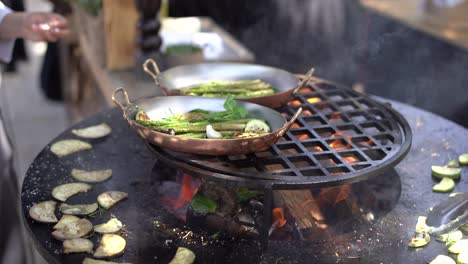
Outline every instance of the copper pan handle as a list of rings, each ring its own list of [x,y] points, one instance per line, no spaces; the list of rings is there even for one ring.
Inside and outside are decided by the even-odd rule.
[[[300,107],[289,121],[281,128],[277,134],[278,137],[282,137],[289,129],[291,126],[296,120],[302,112],[303,111],[302,107]]]
[[[147,59],[143,64],[143,68],[145,72],[149,74],[153,79],[158,87],[160,86],[158,76],[160,75],[160,71],[158,66],[155,60],[151,59]]]
[[[127,92],[124,87],[119,87],[113,92],[112,96],[112,100],[123,112],[125,116],[125,110],[126,108],[130,103],[129,97]],[[123,93],[123,96],[125,100],[125,101],[123,104],[117,97],[117,96],[119,93]]]
[[[299,90],[303,88],[305,84],[307,84],[309,82],[313,75],[315,71],[315,69],[313,66],[307,73],[302,80],[296,87],[293,91],[293,94],[295,94],[299,92]]]

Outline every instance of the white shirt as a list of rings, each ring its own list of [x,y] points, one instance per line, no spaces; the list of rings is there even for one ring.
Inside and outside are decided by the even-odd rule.
[[[14,39],[10,40],[1,40],[0,38],[0,60],[4,62],[8,62],[11,60],[14,44]],[[4,17],[8,14],[12,12],[12,11],[1,2],[0,3],[0,25],[3,21]]]

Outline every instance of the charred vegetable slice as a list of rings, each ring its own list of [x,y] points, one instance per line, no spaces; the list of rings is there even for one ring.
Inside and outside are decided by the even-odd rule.
[[[426,245],[430,242],[430,236],[428,233],[425,232],[421,233],[417,233],[415,237],[414,236],[408,244],[408,246],[413,247],[422,247]]]
[[[73,222],[66,225],[65,225],[63,229],[61,230],[65,239],[72,239],[82,237],[90,233],[93,228],[92,224],[89,220],[85,219],[80,219],[79,221]]]
[[[77,217],[72,215],[63,215],[62,217],[56,225],[54,225],[53,229],[62,229],[68,224],[79,220],[81,219]]]
[[[90,171],[75,169],[74,168],[71,172],[72,176],[79,181],[85,182],[92,183],[102,182],[108,179],[112,176],[112,171],[111,169],[101,170]]]
[[[247,122],[245,127],[244,132],[251,133],[268,133],[270,132],[270,128],[267,123],[264,120],[254,119]]]
[[[179,247],[174,257],[169,263],[170,264],[192,264],[195,260],[196,257],[194,253],[190,250],[184,247]]]
[[[461,253],[463,251],[467,251],[468,247],[468,239],[462,239],[457,241],[448,248],[448,250],[450,253],[457,254]]]
[[[453,243],[457,241],[462,239],[463,237],[463,233],[459,230],[454,230],[450,232],[441,236],[437,237],[436,240],[449,243]]]
[[[98,258],[110,258],[122,254],[126,246],[126,242],[125,239],[118,235],[112,234],[104,234],[100,242],[100,244],[93,255],[93,257]]]
[[[83,264],[131,264],[129,263],[120,263],[108,261],[92,259],[93,258],[85,258],[82,263]]]
[[[451,258],[447,256],[443,255],[439,255],[433,260],[428,264],[456,264],[454,260]]]
[[[457,262],[455,263],[460,264],[468,264],[468,251],[465,247],[465,251],[458,254],[457,258]]]
[[[109,191],[99,195],[97,198],[99,205],[105,209],[109,209],[110,208],[114,205],[122,200],[127,198],[128,194],[124,192],[116,191]]]
[[[88,184],[84,183],[69,183],[67,184],[59,185],[52,190],[52,196],[56,199],[63,202],[67,200],[70,197],[81,192],[87,192],[92,187]]]
[[[98,225],[94,227],[94,231],[100,233],[113,233],[118,231],[122,228],[123,224],[118,219],[114,217],[115,218],[111,218],[108,222]]]
[[[31,207],[29,211],[29,214],[31,218],[39,222],[46,223],[56,223],[58,220],[55,215],[55,208],[57,203],[54,201],[43,201]]]
[[[56,239],[62,241],[66,240],[65,236],[64,235],[62,230],[60,229],[61,230],[56,230],[51,233],[52,236]]]
[[[80,252],[92,253],[93,249],[93,243],[89,239],[81,238],[74,238],[76,239],[66,240],[63,243],[63,249],[65,254],[72,253],[82,253]]]
[[[458,159],[460,164],[463,165],[468,165],[468,153],[466,153],[461,155],[460,155]]]
[[[455,187],[455,181],[451,178],[447,177],[443,177],[441,181],[433,186],[433,191],[438,192],[448,192],[452,191]]]
[[[106,123],[101,123],[101,124],[84,128],[80,129],[74,129],[73,128],[72,133],[80,137],[86,138],[90,138],[94,139],[104,137],[110,134],[112,130]]]
[[[51,147],[51,151],[60,158],[61,157],[80,151],[92,149],[92,145],[86,142],[80,140],[70,139],[66,139],[68,140],[63,140],[55,142]]]
[[[447,177],[453,179],[459,179],[461,174],[462,170],[461,168],[453,168],[445,166],[431,166],[432,174],[434,177],[442,179],[442,178]]]
[[[429,228],[426,223],[427,217],[423,216],[419,216],[418,219],[416,226],[415,232],[418,233],[422,233],[427,232]]]
[[[78,215],[88,215],[94,212],[98,209],[98,205],[97,203],[87,204],[69,205],[64,203],[59,206],[60,213],[61,211],[63,214]]]

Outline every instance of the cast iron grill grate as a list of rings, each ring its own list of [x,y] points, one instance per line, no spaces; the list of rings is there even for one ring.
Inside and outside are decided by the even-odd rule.
[[[309,187],[322,187],[354,182],[379,174],[397,164],[407,153],[411,144],[411,131],[405,119],[389,105],[383,104],[351,89],[324,80],[314,79],[296,95],[287,105],[279,110],[286,118],[292,116],[299,107],[303,107],[303,113],[284,136],[268,151],[245,155],[231,156],[205,156],[173,152],[155,146],[151,146],[162,160],[201,176],[255,188],[263,188],[267,187],[291,189]]]

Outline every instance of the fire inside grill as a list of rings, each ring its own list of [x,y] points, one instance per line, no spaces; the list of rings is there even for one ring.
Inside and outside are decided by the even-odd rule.
[[[394,110],[352,90],[324,81],[317,80],[301,90],[280,112],[288,118],[300,107],[305,110],[281,140],[268,151],[238,156],[206,156],[178,153],[151,146],[161,161],[185,172],[161,185],[161,202],[166,209],[191,226],[202,227],[213,232],[226,232],[236,237],[270,239],[319,239],[344,229],[356,222],[368,221],[376,217],[372,209],[379,196],[365,185],[352,184],[389,171],[406,155],[411,143],[411,132],[406,121]]]

